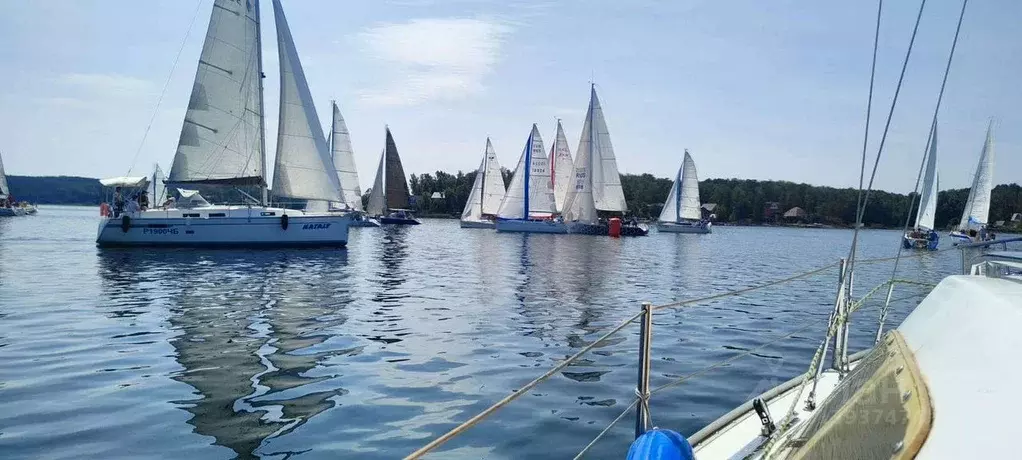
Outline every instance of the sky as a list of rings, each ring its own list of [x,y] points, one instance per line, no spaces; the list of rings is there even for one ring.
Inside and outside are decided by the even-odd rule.
[[[284,8],[322,123],[329,123],[330,100],[337,100],[351,133],[362,189],[369,187],[384,143],[384,125],[392,129],[407,174],[476,169],[489,135],[502,165],[514,168],[533,123],[538,123],[548,149],[560,117],[574,155],[588,102],[590,81],[596,83],[621,172],[672,177],[687,147],[695,160],[700,178],[773,179],[843,187],[856,186],[862,145],[876,7],[874,2],[635,0],[534,0],[283,0]],[[151,172],[154,163],[170,168],[212,6],[212,0],[0,0],[0,133],[0,150],[7,174],[106,177]],[[1022,2],[1011,0],[970,1],[939,117],[938,169],[942,188],[968,188],[990,119],[994,119],[995,183],[1022,182],[1022,93],[1019,83],[1022,72]],[[877,175],[876,188],[900,192],[913,190],[961,2],[956,0],[928,0]],[[917,12],[918,1],[887,1],[883,14],[869,152],[874,157]],[[268,163],[271,168],[276,135],[279,72],[271,3],[263,0],[262,11]]]

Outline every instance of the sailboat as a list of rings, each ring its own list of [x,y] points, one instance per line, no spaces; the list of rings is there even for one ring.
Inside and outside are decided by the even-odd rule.
[[[378,224],[369,219],[363,210],[360,186],[349,132],[345,122],[335,101],[331,101],[332,111],[331,132],[329,139],[331,158],[338,178],[341,185],[341,190],[344,201],[340,203],[331,203],[330,209],[343,212],[348,212],[352,218],[351,227],[378,227]]]
[[[489,138],[487,137],[484,155],[476,174],[470,194],[461,217],[460,226],[464,228],[495,228],[494,218],[498,212],[505,193],[504,183],[498,160]]]
[[[556,208],[557,213],[563,212],[565,201],[572,184],[573,161],[565,134],[560,119],[558,119],[556,128],[555,139],[550,151],[550,175],[554,192]]]
[[[595,85],[591,85],[591,97],[574,164],[575,186],[570,189],[565,200],[563,215],[564,219],[569,222],[569,232],[574,233],[596,235],[607,235],[611,233],[610,225],[599,220],[598,211],[623,213],[627,210],[610,136],[599,100],[595,90]],[[634,224],[620,226],[620,236],[644,236],[648,234],[648,228]]]
[[[418,225],[419,223],[408,208],[410,195],[407,182],[395,142],[389,128],[387,126],[385,149],[381,157],[372,189],[369,196],[367,212],[371,215],[377,216],[380,224],[411,225]]]
[[[924,178],[915,224],[913,228],[903,236],[903,248],[908,249],[923,249],[936,250],[939,243],[939,234],[935,231],[934,224],[938,194],[937,161],[936,153],[937,139],[937,130],[935,124],[926,158]]]
[[[3,169],[2,157],[0,157],[0,217],[8,217],[19,216],[24,214],[19,207],[14,206],[13,199],[10,194],[10,191],[7,179]]]
[[[993,183],[993,160],[992,121],[988,128],[978,164],[961,220],[955,231],[950,234],[955,244],[981,241],[986,239],[986,225],[989,213]]]
[[[498,232],[555,233],[567,233],[567,227],[561,218],[550,218],[556,211],[555,199],[548,169],[548,162],[538,128],[533,123],[531,131],[513,175],[512,179],[499,207],[495,227]]]
[[[258,1],[215,0],[177,149],[167,183],[177,186],[258,186],[263,190],[260,200],[243,193],[252,203],[244,206],[204,205],[189,192],[187,201],[201,205],[119,213],[105,216],[99,224],[97,242],[98,246],[346,246],[351,218],[345,214],[303,211],[270,206],[265,172],[266,168],[262,78],[261,29]],[[295,46],[279,0],[273,0],[280,68],[281,88],[277,149],[272,193],[277,197],[317,201],[343,201],[341,190]]]
[[[677,173],[667,199],[658,220],[658,231],[668,233],[693,233],[704,234],[711,233],[711,223],[707,220],[702,219],[702,214],[697,173],[695,163],[686,148],[682,164]]]

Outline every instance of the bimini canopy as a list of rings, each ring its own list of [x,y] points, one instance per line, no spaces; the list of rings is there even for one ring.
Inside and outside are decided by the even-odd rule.
[[[116,177],[112,178],[100,179],[101,184],[106,187],[143,187],[148,184],[148,179],[146,176],[128,177],[123,176],[121,177]]]
[[[182,189],[178,188],[177,190],[180,196],[180,200],[178,200],[177,205],[180,208],[191,208],[209,206],[211,204],[203,197],[202,197],[198,190]]]

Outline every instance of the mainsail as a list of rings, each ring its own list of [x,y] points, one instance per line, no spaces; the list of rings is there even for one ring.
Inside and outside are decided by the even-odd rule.
[[[385,189],[386,207],[389,209],[398,209],[407,208],[409,204],[409,194],[407,181],[394,139],[388,127],[387,126],[386,131],[385,166]]]
[[[5,197],[10,194],[10,190],[3,166],[2,157],[0,157],[0,197]]]
[[[497,215],[505,193],[505,189],[499,164],[496,155],[489,138],[487,138],[484,155],[475,177],[471,191],[462,215],[462,219],[480,220],[484,214],[489,215]]]
[[[934,127],[927,155],[924,178],[915,225],[915,229],[921,229],[930,230],[934,229],[934,224],[938,194],[937,173],[937,129],[935,124]]]
[[[362,211],[362,200],[358,177],[353,156],[353,150],[348,129],[344,120],[335,102],[332,102],[332,118],[331,151],[332,159],[341,188],[344,202],[351,210]]]
[[[574,184],[568,191],[562,213],[566,221],[575,221],[589,223],[593,223],[599,220],[593,197],[593,182],[591,178],[593,157],[592,125],[589,121],[590,117],[587,116],[580,138],[573,169]]]
[[[560,120],[558,119],[557,124],[555,138],[551,151],[550,158],[550,174],[553,185],[556,206],[557,212],[563,212],[568,192],[572,184],[572,174],[573,162],[565,134]]]
[[[670,192],[658,220],[662,222],[679,222],[683,220],[697,220],[701,219],[700,199],[699,195],[698,180],[695,163],[686,149],[682,165],[678,171]]]
[[[260,21],[258,1],[215,0],[171,171],[169,181],[179,183],[247,185],[264,185],[265,156],[264,135],[262,127],[263,107],[261,78]]]
[[[489,215],[497,215],[505,193],[505,187],[502,170],[493,147],[488,137],[486,145],[485,156],[484,180],[482,191],[482,214]]]
[[[343,201],[340,184],[312,98],[290,31],[279,0],[273,0],[281,78],[280,93],[280,107],[277,140],[277,149],[272,188],[274,195],[284,197],[339,202]]]
[[[380,159],[373,185],[370,191],[367,204],[366,211],[370,216],[379,216],[385,214],[384,183],[385,154],[381,151]]]
[[[615,156],[608,130],[594,84],[591,88],[591,98],[585,124],[591,129],[590,139],[591,144],[591,171],[593,190],[593,199],[596,209],[603,211],[626,212],[627,208],[621,184]]]
[[[988,128],[985,141],[974,178],[959,227],[960,231],[970,227],[970,222],[975,225],[982,225],[986,223],[988,218],[990,205],[993,176],[993,159],[992,122]]]
[[[533,214],[548,214],[554,212],[555,203],[547,169],[547,160],[538,128],[534,124],[515,170],[514,174],[499,208],[498,217],[506,219],[526,219]]]

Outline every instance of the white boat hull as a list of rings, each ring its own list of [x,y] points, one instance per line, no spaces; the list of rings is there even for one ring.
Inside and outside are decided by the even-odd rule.
[[[136,246],[193,247],[284,247],[307,246],[346,246],[348,239],[348,230],[352,219],[348,214],[328,213],[308,213],[301,211],[276,208],[230,206],[211,206],[193,209],[152,210],[111,218],[103,218],[98,227],[97,245],[103,247]]]
[[[495,227],[498,232],[546,233],[563,234],[568,234],[568,227],[564,222],[560,222],[549,220],[496,220]]]
[[[704,234],[712,233],[712,224],[709,222],[684,222],[676,223],[658,222],[657,227],[659,232],[668,233],[681,233]]]
[[[460,222],[460,227],[463,228],[495,229],[495,222],[490,220],[468,220],[462,219]]]

